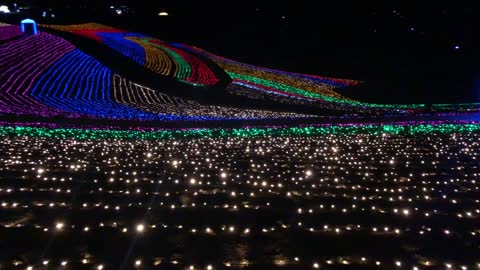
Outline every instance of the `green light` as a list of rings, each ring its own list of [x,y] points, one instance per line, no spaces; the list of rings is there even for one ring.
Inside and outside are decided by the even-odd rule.
[[[55,138],[99,139],[171,139],[215,137],[278,137],[305,136],[340,135],[346,135],[365,134],[370,135],[393,134],[408,134],[413,135],[417,134],[440,133],[457,133],[480,132],[480,124],[440,124],[436,125],[426,124],[420,124],[418,125],[373,125],[304,127],[272,128],[249,128],[227,129],[199,129],[177,130],[163,130],[149,131],[127,130],[84,129],[68,128],[49,128],[27,127],[0,127],[0,136],[25,136]]]

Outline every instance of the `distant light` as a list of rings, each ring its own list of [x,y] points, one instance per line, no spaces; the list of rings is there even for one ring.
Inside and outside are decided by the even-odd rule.
[[[10,11],[8,7],[9,6],[3,5],[1,5],[0,8],[0,13],[10,13]]]
[[[461,48],[459,47],[461,46],[458,45],[454,46],[455,51],[456,50],[459,50]]]
[[[120,15],[122,14],[122,10],[118,9],[117,8],[116,12],[119,16]]]
[[[168,16],[169,15],[168,12],[164,11],[160,12],[159,11],[158,16]]]

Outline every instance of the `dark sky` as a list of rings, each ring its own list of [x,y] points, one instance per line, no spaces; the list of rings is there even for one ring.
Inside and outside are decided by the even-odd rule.
[[[423,1],[391,0],[387,1],[373,0],[368,1],[340,0],[333,1],[313,0],[278,0],[274,1],[256,0],[233,1],[141,0],[110,1],[94,0],[60,1],[40,2],[58,6],[57,21],[74,22],[94,20],[153,34],[162,39],[193,44],[227,57],[246,62],[270,67],[308,73],[365,80],[372,83],[376,90],[362,89],[358,91],[376,91],[375,96],[382,95],[382,91],[394,101],[398,98],[407,100],[412,95],[422,99],[437,98],[441,101],[478,98],[480,94],[479,41],[479,31],[474,22],[479,13],[473,1],[451,0]],[[129,7],[131,14],[119,16],[111,12],[110,5],[118,6],[125,5]],[[163,19],[155,15],[161,10],[168,11],[172,15]],[[62,9],[70,3],[75,16]],[[78,12],[78,6],[86,7],[85,12]]]

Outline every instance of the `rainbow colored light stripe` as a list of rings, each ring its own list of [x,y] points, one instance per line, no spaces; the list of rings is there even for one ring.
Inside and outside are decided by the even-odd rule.
[[[195,55],[187,51],[170,46],[162,41],[142,34],[134,33],[99,24],[92,23],[84,24],[63,26],[55,25],[44,25],[42,26],[61,31],[70,32],[77,35],[93,39],[106,45],[148,69],[158,74],[166,76],[171,76],[180,81],[194,85],[205,86],[212,86],[218,83],[220,80],[212,70],[201,60]]]

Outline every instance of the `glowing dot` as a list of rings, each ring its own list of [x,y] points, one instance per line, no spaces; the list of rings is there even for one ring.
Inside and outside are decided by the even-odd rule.
[[[140,233],[144,231],[145,227],[143,224],[138,224],[136,228],[137,232],[141,232]]]
[[[55,226],[57,230],[62,230],[64,226],[64,224],[59,222],[59,224],[58,222]]]

